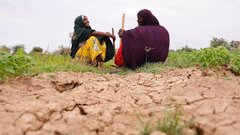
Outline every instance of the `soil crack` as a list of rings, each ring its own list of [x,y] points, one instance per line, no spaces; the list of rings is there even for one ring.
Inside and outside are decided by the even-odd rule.
[[[60,92],[61,93],[68,90],[71,90],[83,84],[84,83],[81,83],[77,81],[73,81],[65,83],[63,83],[56,81],[52,81],[51,83],[54,89]]]

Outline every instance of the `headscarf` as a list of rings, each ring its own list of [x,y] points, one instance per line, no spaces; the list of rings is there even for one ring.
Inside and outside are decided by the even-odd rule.
[[[156,26],[160,24],[159,23],[157,19],[151,12],[152,11],[146,10],[148,9],[144,9],[140,11],[139,11],[137,15],[142,17],[143,18],[143,22],[142,23],[144,24],[141,24],[142,25],[152,25]],[[140,25],[139,23],[139,27]]]
[[[74,58],[77,51],[80,47],[79,44],[88,39],[93,31],[96,31],[92,29],[91,29],[90,25],[89,27],[84,26],[83,19],[84,15],[81,15],[77,17],[74,22],[74,34],[72,40],[71,54],[70,54],[72,58]]]

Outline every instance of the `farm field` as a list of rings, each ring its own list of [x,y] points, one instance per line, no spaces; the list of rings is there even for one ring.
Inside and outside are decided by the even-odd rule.
[[[187,135],[236,135],[240,134],[240,99],[239,52],[230,52],[223,48],[209,48],[201,50],[188,52],[170,52],[168,60],[164,63],[148,64],[135,71],[123,68],[119,69],[111,66],[113,62],[105,63],[105,70],[98,70],[97,68],[72,62],[67,56],[43,55],[28,55],[21,53],[14,55],[6,54],[2,54],[1,73],[2,80],[0,86],[0,134],[29,135],[33,135],[50,134],[54,135],[79,134],[94,135],[115,134],[134,135],[161,134],[176,135],[180,134]],[[15,59],[15,57],[21,58],[20,64],[11,64]],[[10,59],[10,68],[6,68],[3,62],[8,63]]]

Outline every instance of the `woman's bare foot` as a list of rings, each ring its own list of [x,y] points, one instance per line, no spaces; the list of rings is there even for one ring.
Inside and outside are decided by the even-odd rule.
[[[97,66],[99,70],[104,70],[103,62],[98,62],[98,66]]]
[[[103,70],[104,69],[103,65],[103,61],[100,55],[99,54],[96,58],[97,64],[97,66],[99,70]]]

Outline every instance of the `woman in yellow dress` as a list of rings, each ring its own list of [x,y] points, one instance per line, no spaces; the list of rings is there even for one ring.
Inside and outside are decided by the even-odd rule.
[[[74,24],[74,32],[72,38],[71,57],[76,61],[85,62],[83,63],[93,64],[98,67],[102,68],[102,63],[108,61],[114,57],[114,47],[110,39],[111,37],[115,42],[115,36],[112,34],[108,32],[104,32],[96,31],[94,30],[90,27],[88,18],[84,15],[80,15],[75,19]]]

